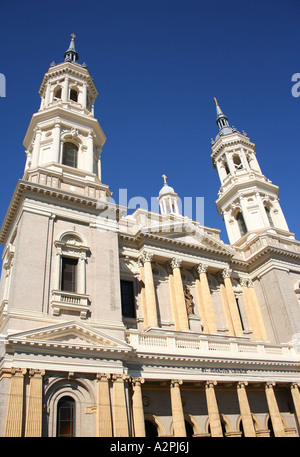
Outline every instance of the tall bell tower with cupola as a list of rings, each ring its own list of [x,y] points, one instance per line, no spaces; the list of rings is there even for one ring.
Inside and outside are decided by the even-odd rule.
[[[294,235],[290,232],[280,205],[278,196],[279,188],[263,175],[256,157],[255,144],[249,138],[245,132],[240,133],[237,129],[230,125],[227,116],[223,113],[215,98],[217,117],[216,122],[220,130],[212,142],[211,151],[211,157],[213,165],[217,170],[221,183],[216,203],[219,214],[223,215],[230,243],[239,245],[257,234],[267,232],[294,239]]]
[[[41,103],[38,112],[33,115],[24,140],[27,157],[23,179],[30,181],[61,188],[68,191],[91,196],[97,198],[105,198],[110,196],[110,192],[107,186],[102,183],[101,168],[101,154],[106,137],[98,121],[94,116],[94,104],[98,94],[96,87],[85,63],[79,64],[79,56],[75,48],[75,36],[73,33],[70,44],[64,55],[64,61],[58,64],[52,63],[42,81],[39,92]]]

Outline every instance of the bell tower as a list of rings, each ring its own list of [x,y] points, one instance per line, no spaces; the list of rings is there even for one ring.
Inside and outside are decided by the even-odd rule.
[[[72,33],[70,44],[64,55],[64,61],[58,64],[52,63],[43,78],[39,92],[41,103],[38,112],[33,115],[23,143],[26,150],[27,157],[23,179],[30,181],[61,188],[69,191],[99,198],[110,197],[110,192],[107,186],[102,183],[101,168],[101,154],[106,137],[98,121],[94,116],[94,104],[98,95],[97,89],[85,63],[79,64],[79,56],[75,48],[75,35]]]
[[[215,98],[217,117],[216,122],[219,129],[217,136],[211,142],[211,157],[213,165],[218,172],[221,184],[216,203],[219,214],[223,215],[230,243],[233,244],[243,242],[258,233],[269,232],[290,238],[295,238],[290,232],[280,205],[278,196],[279,188],[263,175],[256,157],[255,144],[251,142],[249,138],[245,132],[240,133],[237,129],[230,125],[227,116],[223,113]]]

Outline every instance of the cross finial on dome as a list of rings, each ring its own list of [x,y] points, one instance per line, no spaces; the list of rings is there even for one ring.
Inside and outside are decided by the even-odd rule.
[[[166,182],[167,177],[164,173],[162,176],[164,180],[164,184],[167,185],[167,180]]]
[[[76,36],[73,32],[71,35],[71,41],[69,47],[65,53],[64,56],[64,60],[67,62],[71,62],[75,63],[77,62],[79,57],[77,52],[76,51],[75,46],[74,39]]]

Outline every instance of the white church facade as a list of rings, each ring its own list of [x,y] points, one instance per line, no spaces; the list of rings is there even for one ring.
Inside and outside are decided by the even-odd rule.
[[[110,189],[101,179],[101,156],[106,137],[94,114],[94,106],[98,93],[86,64],[79,64],[73,36],[62,63],[51,65],[40,86],[41,106],[32,117],[24,140],[26,163],[23,177],[18,181],[0,231],[0,240],[4,247],[0,291],[0,437],[142,437],[146,436],[171,437],[295,437],[300,435],[300,243],[290,231],[279,202],[279,189],[262,173],[253,143],[248,136],[232,127],[216,101],[218,134],[211,144],[211,160],[221,180],[216,205],[225,222],[230,244],[225,244],[220,238],[218,229],[206,227],[181,215],[177,194],[164,177],[164,184],[158,195],[159,213],[140,208],[128,216],[124,207],[112,202]]]

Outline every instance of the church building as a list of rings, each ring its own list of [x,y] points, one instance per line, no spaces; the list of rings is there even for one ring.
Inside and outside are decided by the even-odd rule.
[[[106,137],[93,112],[98,93],[86,64],[80,64],[73,38],[61,64],[52,63],[43,78],[39,91],[41,102],[39,109],[32,117],[24,141],[26,160],[23,177],[17,183],[0,230],[0,242],[4,246],[0,290],[0,437],[298,437],[300,433],[300,244],[290,231],[279,201],[279,190],[261,170],[254,144],[246,134],[233,128],[216,100],[216,137],[211,142],[211,161],[221,181],[216,203],[218,212],[225,222],[229,243],[220,240],[220,230],[208,227],[181,214],[179,197],[164,174],[161,189],[152,189],[157,196],[159,212],[138,208],[130,215],[125,207],[113,202],[109,186],[101,181],[101,159]]]

